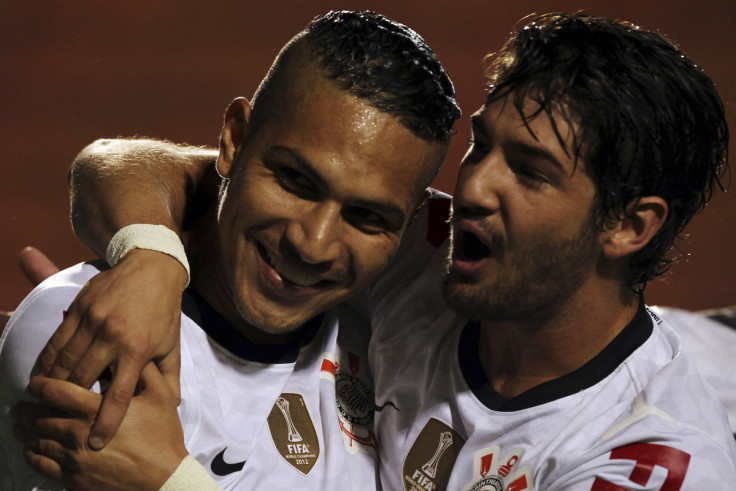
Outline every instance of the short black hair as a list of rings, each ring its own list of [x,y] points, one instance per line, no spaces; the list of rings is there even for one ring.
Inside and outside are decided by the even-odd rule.
[[[630,23],[584,14],[551,13],[536,17],[515,33],[498,53],[490,56],[486,75],[489,80],[488,103],[512,94],[513,103],[525,121],[545,112],[557,132],[554,116],[558,115],[577,126],[571,149],[566,147],[559,132],[557,136],[564,149],[583,161],[596,186],[595,225],[602,230],[606,221],[615,221],[624,217],[630,204],[645,196],[659,196],[667,202],[670,211],[658,234],[642,249],[631,256],[628,285],[638,290],[655,276],[665,271],[674,259],[669,255],[673,244],[693,215],[702,209],[712,196],[717,186],[724,190],[723,180],[728,170],[728,131],[723,104],[711,79],[672,42],[662,35],[642,29]],[[533,114],[523,114],[523,101],[527,97],[539,103],[539,110]]]
[[[317,17],[303,31],[303,37],[307,42],[312,53],[318,60],[327,78],[336,82],[340,88],[364,100],[377,109],[399,119],[412,132],[423,139],[447,143],[452,135],[454,121],[462,115],[455,99],[454,86],[435,54],[419,34],[405,25],[371,11],[332,11],[323,16]]]

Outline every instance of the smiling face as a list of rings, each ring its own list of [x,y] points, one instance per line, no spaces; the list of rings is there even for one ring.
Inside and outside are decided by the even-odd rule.
[[[584,168],[584,162],[576,163],[562,148],[545,113],[528,122],[535,138],[526,127],[511,100],[501,99],[481,108],[473,117],[473,143],[463,160],[458,177],[453,204],[452,249],[445,285],[445,296],[456,311],[469,318],[492,321],[516,321],[548,315],[561,306],[594,272],[601,248],[593,225],[592,210],[595,194],[594,184]],[[558,116],[558,130],[568,146],[572,140],[571,128]],[[534,111],[535,103],[527,99],[524,109],[527,115]]]
[[[226,279],[225,294],[232,300],[225,315],[232,323],[236,318],[246,321],[233,323],[252,337],[267,342],[296,329],[312,317],[352,295],[372,280],[384,267],[396,249],[404,229],[444,155],[446,145],[419,139],[395,118],[377,110],[316,74],[300,76],[265,103],[261,100],[256,102],[250,125],[244,124],[242,143],[236,143],[231,164],[223,151],[217,166],[230,179],[222,197],[218,226],[221,273]]]

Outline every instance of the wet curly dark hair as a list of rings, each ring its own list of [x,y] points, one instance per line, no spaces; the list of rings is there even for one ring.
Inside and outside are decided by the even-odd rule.
[[[554,13],[534,18],[514,34],[499,52],[489,56],[486,75],[489,81],[488,103],[512,95],[513,103],[526,122],[544,112],[556,130],[555,115],[577,125],[571,148],[567,148],[558,131],[557,136],[563,148],[584,164],[596,185],[595,225],[602,230],[606,223],[622,219],[636,199],[648,196],[660,196],[668,203],[669,213],[659,232],[646,246],[631,257],[627,284],[639,291],[654,277],[665,271],[674,260],[671,251],[674,242],[692,217],[704,207],[718,187],[724,189],[728,166],[728,131],[723,104],[711,79],[673,43],[660,34],[643,30],[633,24],[590,15]],[[523,100],[528,97],[540,103],[539,110],[533,114],[523,114]]]
[[[453,84],[434,53],[419,34],[404,25],[371,11],[334,11],[313,19],[306,28],[289,41],[283,49],[256,92],[254,101],[266,93],[270,93],[269,89],[296,46],[307,46],[309,56],[317,62],[322,76],[333,81],[342,89],[397,119],[417,136],[426,140],[448,144],[453,131],[453,124],[462,114],[456,102]]]
[[[461,113],[455,99],[454,86],[435,54],[419,34],[403,24],[371,11],[334,11],[314,19],[304,31],[304,37],[325,70],[327,77],[337,82],[339,86],[357,97],[367,100],[372,106],[397,118],[408,128],[424,139],[449,142],[454,121],[460,117]]]

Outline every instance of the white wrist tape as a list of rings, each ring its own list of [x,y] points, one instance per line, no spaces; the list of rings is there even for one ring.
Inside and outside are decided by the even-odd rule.
[[[221,491],[221,489],[214,480],[201,465],[192,456],[187,456],[182,461],[174,472],[158,491],[187,491],[191,490],[204,491]]]
[[[186,271],[187,275],[187,286],[190,279],[190,268],[182,242],[174,231],[162,225],[144,224],[133,224],[121,228],[112,238],[106,247],[106,262],[113,268],[131,249],[144,249],[157,251],[168,255],[179,261]]]

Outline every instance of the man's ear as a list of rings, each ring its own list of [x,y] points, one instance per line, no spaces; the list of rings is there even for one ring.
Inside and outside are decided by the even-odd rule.
[[[641,249],[657,234],[668,215],[668,205],[663,198],[656,196],[646,196],[631,202],[628,207],[626,216],[608,227],[604,232],[603,254],[612,259],[622,258],[634,253]]]
[[[251,104],[244,98],[240,97],[231,102],[226,111],[224,117],[224,123],[220,138],[220,150],[217,162],[217,169],[219,174],[223,177],[229,177],[237,158],[239,150],[247,138],[249,133],[250,128],[249,124],[251,113]]]

